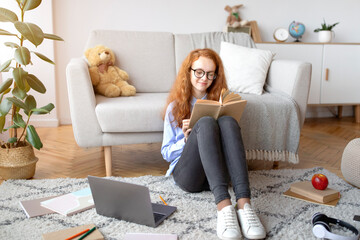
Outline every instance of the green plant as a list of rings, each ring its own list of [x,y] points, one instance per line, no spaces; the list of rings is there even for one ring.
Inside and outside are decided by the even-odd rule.
[[[336,23],[331,25],[327,25],[325,21],[325,20],[324,18],[324,23],[321,24],[321,28],[318,28],[314,30],[314,32],[325,31],[332,31],[333,28],[338,24],[340,23],[338,22]]]
[[[0,141],[2,148],[13,148],[26,145],[27,142],[37,149],[41,149],[43,145],[36,131],[34,126],[29,124],[30,117],[34,114],[49,114],[54,107],[54,104],[50,103],[42,107],[37,107],[37,103],[34,96],[30,95],[29,91],[31,89],[43,94],[47,91],[44,84],[34,75],[25,70],[27,65],[32,64],[32,56],[36,56],[42,60],[54,65],[54,62],[44,55],[38,52],[30,50],[24,46],[24,42],[28,41],[32,44],[26,44],[37,47],[42,44],[44,39],[63,41],[62,38],[53,34],[44,33],[41,28],[34,24],[24,21],[24,16],[26,12],[35,9],[41,4],[41,0],[15,0],[19,8],[20,12],[19,16],[11,10],[0,7],[0,22],[7,22],[12,23],[18,33],[13,33],[0,28],[0,35],[8,36],[13,38],[17,38],[18,43],[12,42],[4,42],[5,46],[13,49],[14,53],[12,58],[4,62],[0,67],[0,72],[9,72],[12,77],[4,81],[0,86],[0,133],[10,130],[10,137],[7,142]],[[5,128],[5,123],[7,120],[7,116],[9,116],[11,123],[9,127]]]

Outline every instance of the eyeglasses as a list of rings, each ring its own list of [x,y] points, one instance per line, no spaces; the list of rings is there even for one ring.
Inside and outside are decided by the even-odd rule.
[[[191,68],[192,71],[194,71],[194,76],[197,78],[201,78],[206,74],[207,79],[211,81],[215,80],[216,78],[216,73],[214,71],[208,72],[203,71],[205,70],[199,69],[193,69]]]

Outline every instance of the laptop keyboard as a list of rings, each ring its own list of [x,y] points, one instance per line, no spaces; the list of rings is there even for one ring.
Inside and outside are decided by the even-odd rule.
[[[162,217],[166,215],[163,214],[155,213],[156,212],[153,213],[155,222],[156,222],[162,218]]]

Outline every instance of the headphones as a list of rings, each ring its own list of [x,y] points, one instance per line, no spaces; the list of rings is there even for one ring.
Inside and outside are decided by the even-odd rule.
[[[312,216],[312,220],[313,228],[312,230],[314,235],[318,238],[324,238],[334,240],[358,240],[359,238],[359,231],[352,225],[346,222],[342,221],[338,219],[328,217],[324,214],[320,213],[316,213]],[[335,224],[345,228],[353,232],[356,236],[343,236],[335,234],[331,232],[330,224]]]

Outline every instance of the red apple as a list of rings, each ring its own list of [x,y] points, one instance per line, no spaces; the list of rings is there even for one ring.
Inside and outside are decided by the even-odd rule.
[[[327,177],[323,174],[314,174],[311,181],[314,188],[320,190],[324,190],[326,189],[328,185],[328,181]]]

